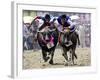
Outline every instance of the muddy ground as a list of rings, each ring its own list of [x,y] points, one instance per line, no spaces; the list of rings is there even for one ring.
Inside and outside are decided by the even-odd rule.
[[[27,69],[42,68],[60,68],[67,67],[82,66],[90,66],[91,64],[91,55],[90,48],[78,48],[76,49],[76,53],[78,57],[78,59],[75,59],[75,63],[76,65],[67,66],[63,65],[65,64],[65,60],[63,56],[62,55],[62,51],[59,47],[59,49],[56,49],[54,55],[54,60],[53,58],[54,62],[54,65],[51,65],[47,63],[49,62],[45,63],[44,64],[42,57],[41,50],[37,50],[33,51],[32,50],[26,51],[23,52],[23,69]]]

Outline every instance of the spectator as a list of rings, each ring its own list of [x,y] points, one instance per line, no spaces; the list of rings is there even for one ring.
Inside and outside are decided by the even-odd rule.
[[[30,24],[29,23],[25,23],[23,29],[23,48],[28,50],[29,49],[33,49],[33,34],[30,28]]]

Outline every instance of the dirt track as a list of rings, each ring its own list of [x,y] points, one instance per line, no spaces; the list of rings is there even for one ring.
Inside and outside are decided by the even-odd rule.
[[[23,69],[27,69],[42,68],[56,68],[67,67],[69,66],[64,66],[65,61],[64,63],[65,60],[63,56],[62,57],[62,53],[61,49],[56,49],[56,50],[54,54],[54,60],[53,58],[54,62],[54,65],[51,65],[47,63],[46,63],[45,67],[43,64],[44,64],[42,59],[41,50],[33,51],[35,52],[31,51],[24,51],[23,58]],[[76,59],[75,61],[76,65],[73,66],[89,66],[91,63],[91,55],[90,48],[78,48],[76,49],[76,53],[78,57],[77,61]]]

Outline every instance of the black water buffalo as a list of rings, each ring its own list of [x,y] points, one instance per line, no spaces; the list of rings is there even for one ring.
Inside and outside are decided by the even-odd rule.
[[[47,62],[49,59],[49,63],[52,64],[53,64],[53,59],[54,53],[58,40],[58,36],[59,32],[58,32],[57,28],[53,27],[52,30],[49,25],[47,28],[48,29],[46,29],[43,31],[38,31],[37,35],[37,39],[40,46],[42,50],[42,56],[44,61]]]
[[[63,50],[63,55],[66,60],[66,61],[70,61],[68,60],[68,55],[67,52],[69,51],[70,52],[70,59],[73,65],[74,64],[74,56],[77,59],[77,56],[75,52],[76,49],[76,46],[78,41],[78,44],[80,45],[80,40],[79,40],[79,37],[78,34],[76,32],[69,33],[69,32],[64,32],[64,31],[60,32],[60,38],[59,38],[59,41],[60,41],[59,43],[60,43],[61,46]],[[70,38],[71,43],[70,44],[68,43],[68,38]],[[68,63],[67,63],[68,66]],[[70,36],[68,37],[68,36]]]

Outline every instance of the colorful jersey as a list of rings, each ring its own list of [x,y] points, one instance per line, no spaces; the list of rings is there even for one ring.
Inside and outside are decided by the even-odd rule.
[[[75,24],[72,22],[70,17],[68,16],[66,16],[66,21],[63,25],[61,21],[61,17],[60,15],[57,19],[58,22],[61,26],[62,28],[62,26],[65,27],[71,28],[70,29],[71,32],[75,31]]]
[[[38,26],[39,30],[41,30],[45,27],[47,26],[51,26],[52,22],[54,22],[55,18],[50,19],[50,22],[46,22],[45,18],[43,17],[39,17],[39,16],[34,19],[34,20],[38,22]]]

